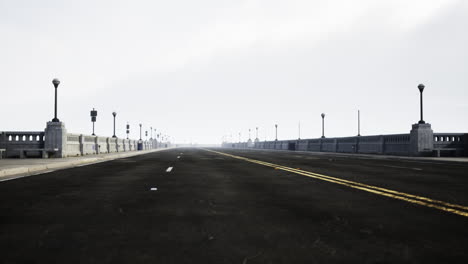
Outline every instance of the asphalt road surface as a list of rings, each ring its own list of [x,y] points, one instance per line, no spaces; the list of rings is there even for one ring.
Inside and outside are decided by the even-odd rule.
[[[291,152],[180,148],[7,181],[0,182],[0,263],[268,263],[468,263],[468,164],[433,161],[393,160]]]

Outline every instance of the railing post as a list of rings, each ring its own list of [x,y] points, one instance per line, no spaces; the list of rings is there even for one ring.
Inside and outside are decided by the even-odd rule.
[[[468,157],[468,134],[464,134],[464,137],[463,135],[462,139],[464,142],[464,155]]]
[[[94,141],[94,150],[95,154],[100,154],[99,141],[99,137],[97,136],[95,136]]]
[[[360,143],[360,136],[358,136],[357,138],[356,136],[355,147],[355,153],[359,153]]]
[[[110,138],[106,138],[106,145],[107,153],[110,153],[111,152],[110,149],[111,151],[110,146]]]
[[[379,153],[384,154],[386,153],[385,139],[383,135],[380,135],[380,146],[381,146],[380,148],[381,152]]]
[[[83,134],[80,134],[79,137],[79,147],[81,156],[85,155],[84,154],[84,144],[85,146],[84,138]]]
[[[6,149],[7,140],[6,135],[6,133],[4,132],[2,132],[0,138],[0,148]]]

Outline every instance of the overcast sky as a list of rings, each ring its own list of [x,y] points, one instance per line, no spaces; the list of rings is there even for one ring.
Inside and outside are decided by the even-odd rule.
[[[321,0],[287,1],[265,0],[132,1],[0,0],[0,112],[0,131],[41,131],[53,117],[54,90],[51,81],[56,77],[62,81],[59,87],[59,119],[65,123],[69,132],[91,134],[90,110],[94,107],[98,110],[96,129],[98,135],[112,136],[112,111],[117,111],[117,135],[125,138],[125,124],[130,122],[132,138],[138,138],[138,123],[142,123],[145,129],[150,126],[171,136],[178,142],[218,143],[224,135],[232,135],[236,142],[240,131],[244,141],[248,136],[248,129],[258,127],[260,140],[274,139],[274,123],[278,124],[279,139],[298,138],[298,123],[301,122],[301,138],[315,138],[321,136],[321,112],[326,113],[326,137],[357,135],[357,110],[361,109],[361,135],[409,133],[411,125],[419,120],[419,83],[425,83],[425,120],[430,123],[435,132],[468,132],[468,0]]]

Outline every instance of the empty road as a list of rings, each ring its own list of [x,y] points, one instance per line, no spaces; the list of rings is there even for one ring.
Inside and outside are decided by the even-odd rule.
[[[12,180],[0,182],[0,263],[265,263],[468,263],[468,163],[396,159],[275,151],[178,148],[148,154]]]

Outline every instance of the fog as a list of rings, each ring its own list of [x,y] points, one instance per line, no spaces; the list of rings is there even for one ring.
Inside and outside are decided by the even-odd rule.
[[[138,124],[142,123],[144,132],[151,126],[159,133],[170,135],[173,142],[207,144],[219,143],[222,139],[247,140],[250,128],[253,137],[258,126],[260,140],[274,140],[274,125],[278,123],[278,139],[298,138],[298,122],[301,126],[301,138],[316,138],[321,136],[321,113],[326,113],[326,136],[352,136],[357,134],[357,110],[361,111],[361,135],[408,133],[412,124],[419,120],[419,82],[427,85],[424,93],[425,119],[436,132],[468,132],[468,94],[465,87],[468,82],[468,5],[467,1],[435,0],[349,1],[343,0],[301,1],[159,1],[12,1],[0,0],[0,41],[1,100],[0,131],[42,130],[53,117],[54,89],[51,82],[53,78],[60,78],[58,116],[69,132],[91,134],[90,109],[97,109],[96,135],[112,136],[113,111],[117,112],[117,136],[125,138],[125,126],[129,121],[132,138],[139,138]]]

